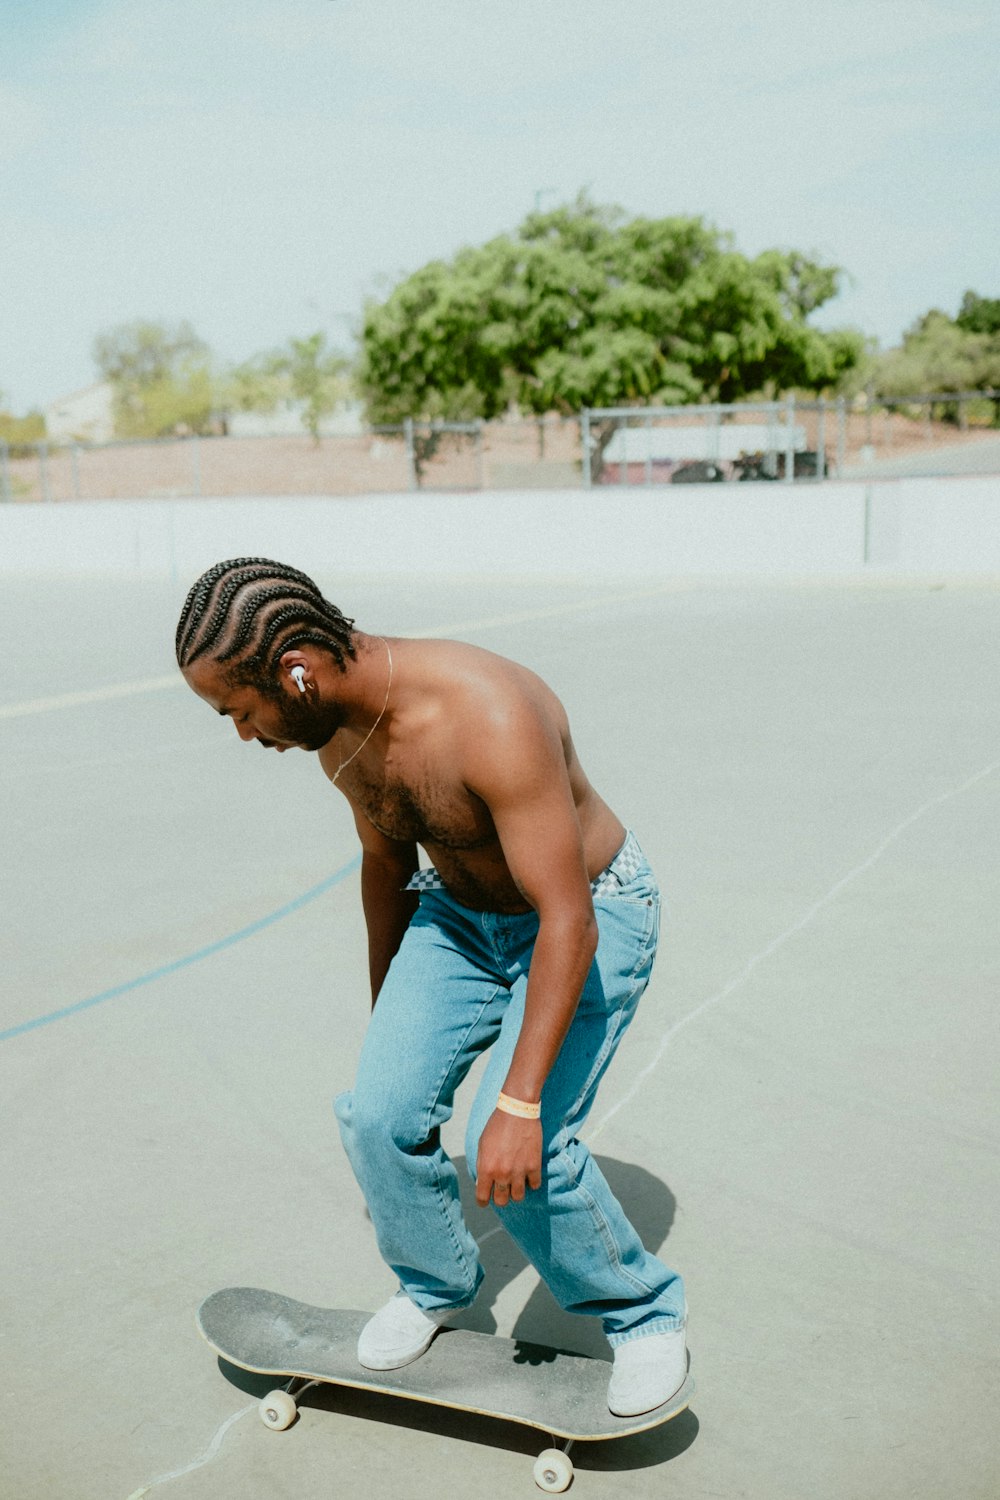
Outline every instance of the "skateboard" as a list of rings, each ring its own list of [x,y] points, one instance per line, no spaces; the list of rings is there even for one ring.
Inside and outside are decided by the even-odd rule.
[[[568,1450],[574,1441],[627,1436],[653,1429],[686,1409],[695,1388],[690,1376],[668,1402],[637,1417],[615,1417],[605,1404],[610,1365],[606,1361],[558,1351],[545,1346],[463,1329],[443,1328],[425,1354],[411,1364],[389,1371],[371,1371],[357,1363],[357,1336],[372,1314],[354,1310],[317,1308],[269,1291],[232,1287],[210,1295],[197,1311],[197,1327],[208,1345],[226,1362],[253,1373],[282,1377],[288,1386],[270,1392],[260,1402],[259,1415],[269,1429],[284,1430],[296,1419],[298,1399],[311,1387],[329,1383],[500,1419],[548,1432],[553,1443],[564,1442],[541,1453],[532,1470],[537,1486],[548,1494],[565,1491],[574,1473]]]

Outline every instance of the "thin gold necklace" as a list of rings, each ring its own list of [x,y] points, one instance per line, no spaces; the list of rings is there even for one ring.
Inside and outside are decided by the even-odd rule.
[[[388,703],[393,677],[393,664],[391,652],[388,641],[380,637],[382,644],[386,646],[389,668],[388,679],[384,702],[377,718],[369,730],[365,738],[357,748],[347,759],[341,761],[332,779],[331,785],[335,785],[341,773],[366,746],[383,718]]]

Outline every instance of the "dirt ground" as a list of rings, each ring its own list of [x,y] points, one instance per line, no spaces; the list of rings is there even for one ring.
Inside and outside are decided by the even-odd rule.
[[[309,436],[191,438],[116,444],[99,448],[51,449],[45,454],[8,458],[8,486],[14,502],[246,495],[352,495],[405,492],[415,484],[402,435],[371,433],[324,438],[317,445]],[[444,433],[420,463],[420,489],[546,489],[578,486],[582,481],[580,430],[576,419],[548,419],[542,424],[528,421],[485,423],[480,434]],[[920,473],[923,462],[933,465],[940,452],[955,453],[958,472],[965,470],[964,451],[997,444],[996,429],[972,427],[965,431],[941,421],[917,420],[898,412],[849,413],[841,437],[836,410],[829,408],[821,425],[819,413],[797,409],[794,422],[804,429],[807,448],[827,451],[827,472],[863,470],[903,462],[906,472]],[[645,468],[630,465],[629,482],[645,483]],[[749,411],[746,422],[760,423],[760,415]],[[692,418],[675,418],[674,424],[690,425]]]

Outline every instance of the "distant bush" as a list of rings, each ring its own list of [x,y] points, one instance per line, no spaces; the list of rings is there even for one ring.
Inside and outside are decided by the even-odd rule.
[[[6,443],[12,457],[27,457],[34,445],[46,440],[45,418],[40,412],[34,411],[23,417],[16,417],[6,412],[0,411],[0,443]]]

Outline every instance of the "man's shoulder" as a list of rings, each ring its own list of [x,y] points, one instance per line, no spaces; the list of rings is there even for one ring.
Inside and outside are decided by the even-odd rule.
[[[459,660],[473,668],[478,665],[481,670],[493,670],[507,668],[520,669],[519,664],[512,659],[489,649],[458,638],[448,637],[416,637],[405,637],[404,649],[418,660],[436,664],[449,660]]]
[[[489,739],[506,740],[508,736],[530,739],[532,729],[544,728],[545,736],[565,734],[567,727],[565,710],[553,691],[530,667],[482,647],[452,639],[412,638],[406,642],[409,671],[411,725],[425,730],[446,731],[450,741],[467,749]]]
[[[457,696],[474,698],[485,693],[494,700],[529,701],[549,691],[539,677],[529,668],[511,658],[461,640],[425,638],[412,638],[405,643],[412,686],[419,692],[452,698]]]

